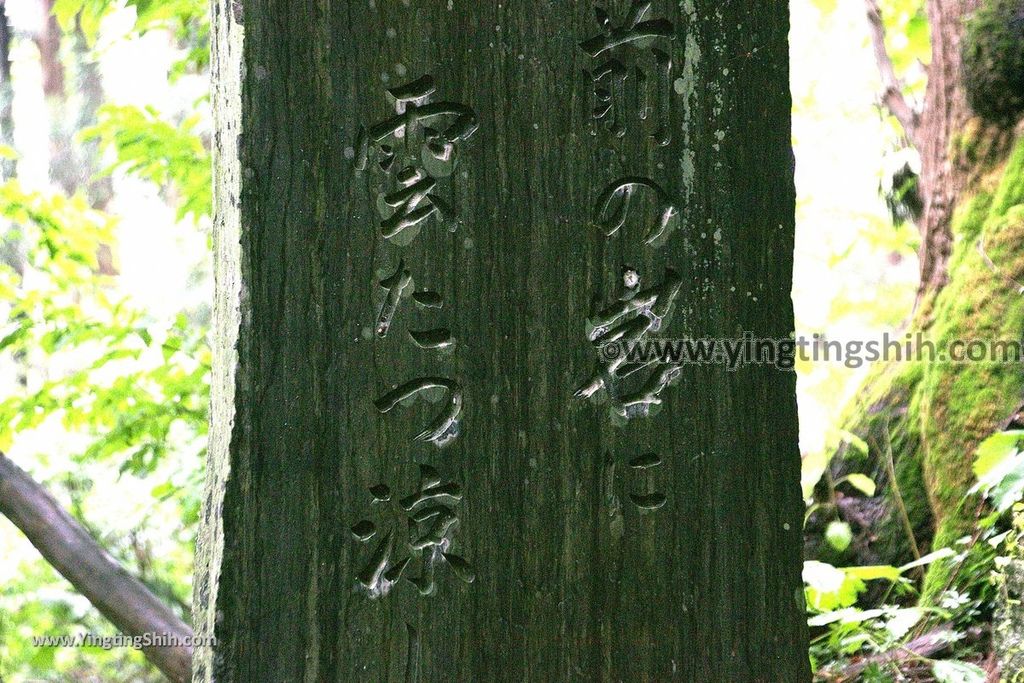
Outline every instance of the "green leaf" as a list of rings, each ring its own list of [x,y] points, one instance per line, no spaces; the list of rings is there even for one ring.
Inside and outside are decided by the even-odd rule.
[[[906,29],[907,45],[907,51],[912,57],[924,63],[928,61],[930,56],[930,32],[927,17],[923,11],[918,11],[907,23]]]
[[[866,495],[870,497],[874,495],[876,490],[876,484],[871,478],[866,475],[858,473],[854,473],[847,476],[845,480],[852,486]]]
[[[843,440],[858,451],[861,454],[866,456],[869,452],[868,444],[861,438],[852,432],[845,430],[840,430],[840,434]]]
[[[839,0],[812,0],[812,2],[816,8],[824,18],[830,15],[835,11]]]
[[[164,482],[154,487],[151,491],[151,497],[158,499],[165,499],[174,493],[177,488],[172,482]]]
[[[52,12],[62,29],[66,31],[72,29],[75,16],[82,10],[84,4],[83,0],[56,0],[53,5]]]
[[[890,565],[871,565],[869,566],[863,566],[847,567],[843,569],[846,574],[865,581],[879,579],[886,579],[892,581],[899,581],[902,571],[901,569]]]
[[[891,615],[885,626],[891,637],[895,639],[901,639],[924,617],[924,611],[919,608],[903,608],[895,610]]]
[[[882,669],[880,665],[876,663],[871,663],[861,674],[860,679],[861,683],[894,683],[894,680],[889,673]]]
[[[805,585],[805,597],[808,606],[816,611],[823,612],[851,606],[856,602],[857,595],[867,588],[861,579],[831,565],[817,561],[805,561],[802,574]]]
[[[820,480],[831,459],[831,455],[833,451],[824,449],[815,452],[809,453],[803,456],[801,462],[801,486],[803,498],[808,501],[811,499],[815,487]]]
[[[1016,467],[990,492],[988,497],[999,512],[1005,512],[1024,497],[1024,453],[1020,453],[1016,459]]]
[[[938,683],[985,683],[986,675],[983,669],[971,663],[953,660],[939,660],[933,662],[932,671]]]
[[[118,169],[162,187],[172,185],[183,200],[176,214],[179,220],[191,213],[196,219],[210,215],[212,202],[212,187],[210,158],[197,131],[201,120],[200,115],[192,115],[180,121],[168,120],[152,107],[144,108],[107,104],[99,108],[97,124],[80,131],[81,140],[98,141],[104,149],[112,149],[116,155],[116,161],[103,171],[108,174]]]
[[[1005,467],[1005,462],[1018,452],[1018,445],[1024,436],[1024,431],[1018,430],[995,433],[986,439],[978,446],[973,465],[973,470],[980,484],[989,484],[993,485],[1001,478],[1000,469]]]
[[[853,536],[850,526],[846,522],[834,521],[827,526],[825,533],[825,537],[828,543],[836,550],[840,552],[844,551],[850,546]]]
[[[994,434],[981,443],[977,450],[973,468],[978,481],[969,491],[973,493],[981,492],[992,501],[998,512],[1004,512],[1024,496],[1024,454],[1018,447],[1024,432],[1016,430]]]
[[[808,619],[808,625],[812,627],[828,625],[833,623],[856,624],[872,619],[879,618],[885,614],[885,610],[881,609],[862,610],[855,608],[850,607],[828,612]]]

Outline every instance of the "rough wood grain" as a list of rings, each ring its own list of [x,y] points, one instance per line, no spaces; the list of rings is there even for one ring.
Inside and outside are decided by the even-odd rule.
[[[623,266],[635,268],[648,288],[672,268],[680,279],[675,315],[661,336],[786,336],[794,329],[790,298],[794,205],[790,141],[786,5],[761,2],[655,2],[646,18],[670,21],[672,70],[667,89],[669,145],[651,137],[658,122],[628,120],[621,139],[593,121],[595,60],[579,44],[602,30],[589,3],[482,3],[453,0],[282,3],[217,0],[219,345],[209,497],[196,604],[219,639],[215,657],[197,655],[197,681],[801,681],[809,678],[800,576],[800,498],[794,375],[771,368],[688,367],[665,392],[662,412],[617,425],[606,405],[572,397],[596,365],[586,318],[620,296]],[[480,128],[458,144],[458,169],[438,182],[435,193],[458,212],[461,225],[452,233],[430,217],[413,243],[401,248],[382,239],[377,197],[395,184],[374,163],[359,171],[359,131],[396,113],[385,90],[432,75],[438,100],[472,108]],[[401,559],[407,534],[398,499],[416,491],[422,463],[462,487],[445,549],[472,564],[473,584],[458,579],[459,562],[436,561],[436,595],[425,598],[405,579],[376,600],[357,587],[357,576],[389,528],[396,533],[394,561]],[[659,250],[642,243],[643,222],[654,220],[653,203],[639,190],[624,229],[607,238],[592,218],[602,191],[632,174],[655,180],[680,207],[682,224]],[[408,381],[426,376],[458,381],[463,397],[458,438],[443,448],[413,439],[445,404],[421,401],[382,413],[373,402]],[[400,258],[413,276],[407,291],[436,291],[445,301],[439,310],[401,298],[387,337],[374,334],[389,275],[401,282]],[[418,348],[408,331],[448,327],[456,343],[444,350]],[[663,461],[646,484],[628,462],[651,451]],[[629,497],[652,488],[666,495],[664,507],[644,512]],[[378,534],[361,544],[348,529],[363,519],[375,522]],[[369,488],[387,484],[392,500],[375,503]],[[608,15],[620,25],[630,5],[615,3]],[[242,73],[240,90],[223,83]]]

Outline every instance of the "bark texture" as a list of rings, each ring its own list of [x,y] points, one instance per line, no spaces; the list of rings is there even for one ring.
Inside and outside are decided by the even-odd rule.
[[[639,273],[641,290],[662,285],[652,312],[676,293],[673,317],[660,317],[662,337],[787,337],[794,329],[790,297],[794,217],[786,5],[760,2],[614,3],[605,19],[588,3],[499,4],[444,0],[410,3],[222,1],[214,2],[217,127],[218,348],[210,474],[195,598],[200,633],[215,633],[218,647],[196,655],[196,681],[800,681],[810,679],[800,574],[801,513],[794,374],[766,367],[685,366],[650,416],[623,420],[605,403],[573,397],[597,363],[586,322],[623,296],[623,273]],[[631,27],[649,36],[624,47],[651,69],[593,83],[607,54],[586,39]],[[436,214],[405,231],[394,223],[395,189],[423,180],[401,169],[420,160],[437,185],[410,205]],[[650,246],[641,238],[671,203],[676,231]],[[405,111],[400,138],[377,124]],[[430,106],[451,114],[418,126],[416,116]],[[596,122],[593,111],[608,101],[618,107]],[[620,208],[626,225],[605,235]],[[447,152],[458,159],[454,173],[445,174]]]
[[[955,134],[963,129],[969,116],[961,75],[961,44],[964,17],[977,6],[979,0],[926,0],[931,35],[932,55],[920,128],[913,140],[921,156],[921,186],[924,203],[924,212],[921,224],[922,244],[920,251],[921,277],[918,300],[938,291],[947,281],[946,269],[952,246],[951,222],[954,208],[965,183],[966,170],[950,153],[950,144]]]

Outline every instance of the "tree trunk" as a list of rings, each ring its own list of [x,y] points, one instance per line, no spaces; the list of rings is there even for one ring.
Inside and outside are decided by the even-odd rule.
[[[434,0],[412,3],[215,2],[217,340],[210,470],[196,578],[197,632],[217,635],[217,648],[195,653],[196,680],[241,681],[801,681],[810,679],[800,575],[801,512],[794,374],[769,367],[657,366],[623,377],[598,363],[592,337],[788,337],[794,328],[790,297],[794,217],[786,5],[760,2],[615,3],[605,16],[584,2],[541,7]]]
[[[921,124],[915,136],[921,159],[921,173],[920,186],[924,203],[924,211],[921,222],[922,244],[919,252],[921,273],[918,301],[938,291],[947,281],[947,266],[952,246],[951,223],[954,208],[965,181],[965,168],[951,157],[949,145],[956,132],[962,131],[970,115],[966,103],[961,75],[961,44],[964,16],[977,5],[978,0],[927,0],[926,5],[929,20],[932,54]]]
[[[66,95],[64,67],[60,55],[61,36],[62,32],[53,10],[57,0],[40,0],[40,11],[42,15],[42,24],[39,32],[35,38],[40,55],[40,64],[42,71],[42,89],[45,99],[57,98],[64,99]]]
[[[13,40],[13,30],[8,19],[5,0],[0,0],[0,144],[14,149],[13,110],[13,90],[10,54]],[[11,179],[14,175],[16,167],[16,159],[0,156],[0,180],[5,181]]]
[[[92,207],[103,210],[110,200],[112,193],[112,181],[108,176],[95,177],[100,167],[98,142],[94,140],[82,142],[75,138],[81,130],[96,123],[97,111],[104,99],[101,75],[80,25],[63,32],[54,14],[55,0],[41,0],[41,11],[45,14],[41,30],[36,37],[43,75],[42,84],[43,94],[50,113],[50,179],[68,196],[84,189]],[[107,265],[110,259],[106,253],[100,259],[106,274],[115,274]]]
[[[927,6],[932,38],[932,58],[924,107],[915,133],[907,135],[921,154],[920,192],[926,209],[922,218],[921,277],[918,305],[909,326],[942,351],[958,340],[1016,343],[1024,326],[1024,299],[1019,295],[1024,265],[1019,249],[1024,237],[1021,212],[1024,201],[1024,145],[1014,121],[988,123],[968,108],[963,68],[964,21],[986,0],[928,0]],[[901,360],[876,367],[847,413],[844,426],[870,444],[872,475],[883,484],[874,500],[852,495],[842,499],[841,514],[859,533],[849,552],[829,559],[837,563],[900,564],[912,558],[912,544],[897,511],[901,501],[907,511],[920,552],[948,546],[972,531],[984,505],[980,497],[966,494],[975,481],[971,467],[978,444],[991,434],[1016,423],[1024,394],[1024,379],[1017,364],[992,362],[952,363]],[[984,587],[967,579],[987,575],[993,553],[988,543],[978,542],[971,549],[963,571],[947,561],[930,565],[923,580],[923,603],[934,605],[943,591],[951,588],[976,594]],[[841,454],[833,462],[833,479],[851,470],[864,471],[864,462]],[[897,486],[891,486],[886,465],[891,451]],[[813,530],[829,520],[819,516],[809,522]]]

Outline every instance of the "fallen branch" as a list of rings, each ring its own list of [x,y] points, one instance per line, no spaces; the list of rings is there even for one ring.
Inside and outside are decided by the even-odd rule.
[[[860,680],[861,675],[869,666],[876,665],[883,667],[889,665],[898,665],[909,661],[929,658],[945,649],[956,640],[956,634],[950,625],[946,624],[924,634],[908,643],[893,650],[864,658],[844,668],[834,680],[838,683],[845,683]]]
[[[137,637],[152,633],[172,642],[190,643],[193,631],[135,577],[131,575],[99,545],[79,523],[67,513],[45,489],[0,452],[0,512],[17,526],[48,562],[125,635]],[[191,647],[144,647],[143,651],[148,660],[175,683],[184,683],[191,678]]]
[[[882,101],[885,106],[901,124],[907,139],[911,145],[918,146],[917,131],[919,120],[919,115],[906,100],[885,43],[885,29],[880,9],[877,0],[865,0],[872,43],[883,87]]]

